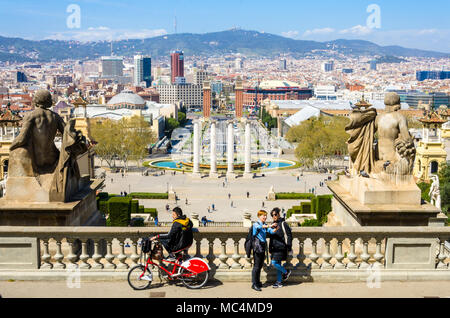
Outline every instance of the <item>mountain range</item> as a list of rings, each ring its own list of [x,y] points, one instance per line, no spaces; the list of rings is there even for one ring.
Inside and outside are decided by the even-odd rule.
[[[446,53],[406,48],[398,46],[381,46],[371,42],[362,40],[346,40],[342,39],[324,42],[297,40],[267,33],[235,29],[226,31],[202,34],[193,34],[189,33],[165,35],[141,40],[136,39],[113,41],[114,54],[120,56],[132,56],[137,53],[149,55],[155,57],[168,56],[170,52],[176,49],[181,49],[189,56],[210,56],[231,53],[241,53],[245,55],[253,55],[269,57],[274,57],[283,54],[290,54],[296,57],[301,57],[313,55],[332,56],[336,54],[342,54],[354,56],[383,56],[416,57],[450,58],[450,54]],[[87,42],[48,40],[35,41],[18,38],[0,37],[0,61],[20,62],[43,61],[73,59],[81,60],[86,59],[94,59],[111,53],[111,43],[107,41]]]

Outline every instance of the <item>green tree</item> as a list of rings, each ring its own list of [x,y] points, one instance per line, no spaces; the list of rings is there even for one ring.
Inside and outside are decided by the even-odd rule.
[[[170,137],[174,129],[178,128],[180,125],[179,121],[173,118],[168,118],[167,120],[166,118],[165,129],[166,136]]]
[[[346,141],[350,138],[345,131],[345,127],[348,122],[348,118],[338,117],[327,117],[323,116],[318,119],[312,118],[303,122],[299,125],[291,128],[286,135],[287,140],[294,143],[298,143],[295,153],[299,161],[303,166],[310,167],[315,167],[319,168],[325,166],[327,162],[330,166],[332,158],[341,157],[348,153]]]
[[[187,121],[186,114],[180,111],[179,113],[178,111],[178,121],[181,127],[184,127],[186,125]]]
[[[450,166],[446,163],[444,163],[441,167],[439,174],[440,184],[441,197],[442,211],[448,215],[450,214]]]
[[[104,121],[99,121],[91,126],[91,133],[95,143],[95,151],[100,160],[106,162],[110,168],[115,167],[115,160],[117,156],[120,151],[121,143],[121,137],[118,128],[117,122],[108,119]]]

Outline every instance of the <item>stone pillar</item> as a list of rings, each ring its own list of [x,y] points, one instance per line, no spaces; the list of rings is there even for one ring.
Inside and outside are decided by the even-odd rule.
[[[213,178],[218,178],[217,167],[216,143],[216,123],[212,120],[210,127],[210,177]]]
[[[231,179],[236,177],[235,173],[234,172],[234,133],[233,122],[230,121],[228,124],[228,129],[227,150],[227,161],[228,165],[227,178]]]
[[[193,157],[194,155],[193,162],[193,174],[191,174],[195,177],[201,176],[200,171],[200,125],[198,121],[195,121],[194,124],[193,148]]]
[[[251,168],[251,126],[249,121],[248,120],[245,124],[245,165],[244,178],[253,178],[253,176]]]

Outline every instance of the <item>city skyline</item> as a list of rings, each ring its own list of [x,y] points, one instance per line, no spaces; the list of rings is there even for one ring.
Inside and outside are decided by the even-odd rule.
[[[281,6],[275,6],[268,1],[238,0],[231,0],[224,4],[210,3],[202,0],[190,1],[177,0],[165,1],[164,5],[147,3],[139,0],[129,1],[125,4],[118,1],[89,0],[77,1],[48,1],[39,4],[29,0],[24,0],[19,8],[14,1],[6,0],[2,3],[3,8],[0,12],[0,36],[17,37],[34,40],[51,39],[89,41],[150,38],[156,36],[177,33],[205,33],[221,31],[236,27],[270,33],[301,40],[325,41],[339,39],[359,39],[371,41],[380,45],[397,45],[413,48],[445,52],[450,52],[450,28],[445,9],[449,4],[444,0],[435,0],[432,6],[403,0],[393,3],[386,1],[346,1],[335,3],[329,0],[324,0],[319,4],[303,1],[285,1]],[[80,9],[79,24],[71,26],[68,20],[74,12],[73,4]]]

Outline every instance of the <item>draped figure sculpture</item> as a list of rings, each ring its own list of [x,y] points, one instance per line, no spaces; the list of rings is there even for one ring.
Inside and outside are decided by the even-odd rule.
[[[75,131],[73,121],[66,125],[61,117],[49,109],[52,105],[52,97],[49,91],[42,90],[37,92],[33,98],[33,103],[35,110],[24,117],[20,133],[13,142],[10,148],[9,171],[9,178],[11,182],[18,178],[35,178],[39,185],[46,191],[50,202],[68,202],[74,194],[78,192],[78,184],[80,177],[78,165],[76,160],[78,156],[88,151],[86,140],[79,131]],[[58,132],[63,136],[62,140],[61,153],[56,146],[54,140]],[[7,193],[10,199],[14,199],[14,193]]]
[[[346,130],[350,135],[348,142],[348,147],[352,164],[352,174],[360,175],[366,177],[373,177],[377,174],[384,173],[390,175],[405,176],[412,175],[413,168],[416,152],[413,140],[408,130],[407,121],[405,117],[399,112],[401,108],[399,95],[395,93],[387,93],[385,99],[386,111],[379,116],[374,108],[367,108],[372,105],[366,103],[362,104],[365,108],[359,107],[353,111],[350,117],[351,121]]]

